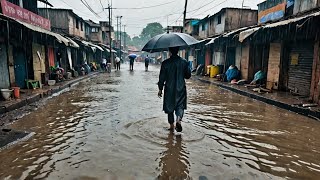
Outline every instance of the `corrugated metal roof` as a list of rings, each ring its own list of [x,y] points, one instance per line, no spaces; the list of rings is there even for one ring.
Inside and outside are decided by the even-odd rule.
[[[212,38],[206,45],[206,46],[214,43],[215,41],[218,37],[214,38]]]
[[[66,37],[69,41],[72,47],[79,48],[80,46],[74,41],[70,38],[68,37]]]
[[[103,51],[105,50],[101,47],[90,42],[84,41],[82,41],[80,42],[87,46],[90,46],[92,49],[95,48],[99,49],[99,50]],[[92,48],[92,47],[93,47],[94,48]],[[94,49],[94,51],[95,51],[95,50]]]
[[[316,13],[309,14],[304,16],[290,19],[282,21],[281,21],[274,23],[263,26],[263,28],[271,28],[285,25],[295,22],[311,17],[319,16],[320,14],[320,12],[316,12]]]
[[[299,17],[294,18],[281,21],[269,24],[264,25],[260,27],[256,27],[243,31],[239,34],[239,41],[242,42],[247,38],[254,34],[257,31],[261,29],[265,29],[279,27],[283,26],[296,22],[312,17],[320,16],[320,11],[317,12],[309,14]]]
[[[256,27],[254,28],[253,28],[240,32],[239,37],[239,41],[242,42],[247,38],[249,37],[254,33],[260,29],[262,27]]]
[[[55,33],[52,32],[37,26],[32,25],[18,20],[15,20],[15,21],[29,29],[33,30],[34,31],[50,35],[56,38],[59,43],[63,43],[67,46],[69,46],[69,42],[71,42],[66,38],[59,34]]]

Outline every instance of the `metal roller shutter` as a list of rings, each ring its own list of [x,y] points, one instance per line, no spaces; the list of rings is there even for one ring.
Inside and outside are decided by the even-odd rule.
[[[289,69],[288,76],[289,74],[288,85],[289,89],[294,91],[300,95],[305,96],[309,96],[310,94],[310,90],[312,75],[313,55],[314,51],[313,53],[314,48],[313,43],[309,42],[301,42],[293,45],[289,53]]]

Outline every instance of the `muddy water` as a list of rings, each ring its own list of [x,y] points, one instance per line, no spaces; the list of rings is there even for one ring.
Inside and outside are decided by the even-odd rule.
[[[48,100],[47,104],[11,125],[15,129],[30,131],[37,133],[29,140],[0,152],[0,179],[156,179],[273,179],[291,178],[296,179],[317,179],[320,175],[320,123],[316,121],[258,102],[200,82],[188,81],[189,101],[189,107],[184,120],[184,133],[181,137],[170,134],[166,129],[166,116],[161,111],[161,99],[157,98],[157,83],[158,67],[152,67],[150,72],[143,72],[143,65],[136,65],[134,73],[127,71],[127,66],[120,72],[110,74],[102,74],[94,79],[81,83],[69,91],[57,97]]]

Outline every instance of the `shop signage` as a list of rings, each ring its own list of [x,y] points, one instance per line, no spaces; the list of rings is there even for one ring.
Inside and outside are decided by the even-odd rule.
[[[284,17],[286,8],[286,2],[279,4],[272,7],[259,12],[258,15],[259,24],[260,23],[264,23],[272,21],[275,21],[280,19]]]
[[[289,64],[294,65],[298,65],[299,61],[299,54],[295,53],[292,53],[291,56],[291,63]]]
[[[50,20],[42,17],[34,13],[22,8],[21,7],[9,2],[5,0],[1,0],[2,13],[5,15],[16,19],[33,25],[39,26],[45,29],[50,30],[51,27]]]

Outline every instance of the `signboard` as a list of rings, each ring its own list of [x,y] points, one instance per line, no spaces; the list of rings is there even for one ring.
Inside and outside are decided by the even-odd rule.
[[[264,23],[281,19],[283,17],[284,17],[286,9],[286,2],[279,4],[268,9],[261,11],[258,13],[258,17],[259,23]]]
[[[294,65],[298,65],[299,61],[299,54],[295,53],[293,53],[289,56],[291,56],[291,63],[289,64]]]
[[[31,12],[5,0],[1,0],[2,13],[7,16],[14,18],[33,25],[39,26],[45,29],[50,30],[51,27],[50,20],[44,18],[36,14]]]

